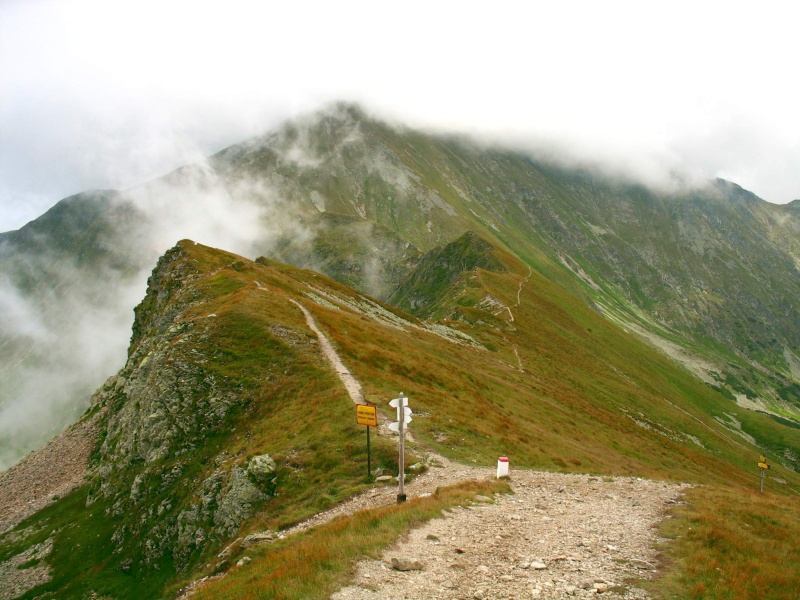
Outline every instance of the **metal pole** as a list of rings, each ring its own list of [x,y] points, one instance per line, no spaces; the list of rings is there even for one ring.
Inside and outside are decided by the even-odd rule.
[[[760,492],[763,493],[763,489],[765,473],[765,469],[761,468],[760,471],[761,471],[760,482]]]
[[[367,445],[367,481],[369,482],[371,479],[371,462],[370,457],[371,459],[370,448],[370,427],[366,425]]]
[[[398,428],[400,437],[399,450],[399,472],[398,477],[399,487],[397,499],[398,504],[402,503],[406,501],[406,496],[404,490],[404,414],[405,412],[403,404],[404,393],[400,392],[399,397],[399,405],[398,409],[399,417],[399,426]]]

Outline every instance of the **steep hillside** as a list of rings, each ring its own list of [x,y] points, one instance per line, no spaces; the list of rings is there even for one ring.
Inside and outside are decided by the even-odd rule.
[[[711,362],[697,373],[737,397],[740,404],[785,416],[800,415],[798,388],[799,311],[793,299],[800,293],[797,210],[765,203],[737,186],[721,180],[704,188],[663,193],[590,171],[557,167],[514,152],[482,148],[464,140],[427,136],[411,131],[394,129],[367,118],[356,108],[346,106],[330,114],[293,124],[280,132],[218,154],[212,164],[231,181],[243,177],[279,177],[280,186],[305,207],[377,221],[424,250],[446,243],[470,229],[527,260],[546,277],[571,289],[579,282],[587,297],[611,317],[653,336],[663,347],[673,343]]]
[[[130,312],[143,290],[148,266],[177,239],[192,237],[253,257],[261,255],[327,274],[366,293],[429,316],[456,315],[445,297],[437,306],[419,305],[451,278],[419,263],[423,254],[445,247],[470,231],[554,285],[660,349],[728,397],[729,407],[754,408],[794,427],[800,420],[800,274],[800,214],[796,203],[784,207],[767,204],[732,183],[719,181],[702,188],[660,192],[587,169],[567,168],[514,151],[481,146],[469,140],[431,135],[381,123],[350,104],[337,106],[291,122],[269,134],[225,149],[207,160],[120,194],[108,192],[69,199],[26,227],[0,237],[0,276],[12,284],[0,297],[9,319],[3,323],[0,359],[8,384],[0,389],[0,466],[8,465],[41,441],[41,430],[55,432],[82,411],[90,391],[122,363]],[[476,323],[480,318],[461,299],[457,318]],[[447,261],[450,249],[432,261]],[[41,427],[46,414],[57,417]]]
[[[324,273],[340,282],[376,297],[385,297],[398,287],[408,272],[419,260],[421,253],[415,246],[405,241],[393,231],[368,220],[335,214],[322,213],[314,219],[305,222],[314,232],[310,238],[291,235],[279,235],[271,254],[286,262]]]
[[[14,571],[45,573],[20,597],[80,598],[93,595],[109,598],[162,597],[193,575],[226,568],[215,555],[236,538],[254,529],[281,529],[346,497],[363,486],[366,459],[363,429],[355,424],[354,404],[326,361],[296,302],[302,303],[337,349],[345,365],[362,384],[365,398],[389,416],[388,401],[403,389],[415,410],[409,454],[424,456],[427,448],[459,460],[491,465],[499,454],[514,456],[516,466],[594,473],[621,474],[754,486],[753,465],[760,451],[748,438],[769,432],[770,456],[800,449],[798,429],[776,429],[770,417],[741,409],[633,336],[625,333],[574,296],[476,235],[466,235],[456,247],[481,251],[438,299],[461,298],[474,320],[424,322],[315,273],[263,259],[256,262],[185,240],[163,255],[149,280],[147,295],[138,306],[126,366],[97,391],[87,416],[99,434],[89,463],[88,482],[0,537],[0,566],[24,563]],[[373,439],[373,464],[391,472],[396,455],[384,425]],[[775,461],[769,486],[780,494],[800,489],[800,476]]]
[[[91,458],[89,483],[47,508],[4,539],[3,561],[32,544],[43,543],[53,549],[48,558],[52,580],[31,594],[38,595],[50,589],[57,597],[82,597],[94,590],[120,598],[158,597],[165,584],[178,573],[186,576],[201,559],[209,559],[258,512],[265,515],[260,521],[276,527],[326,507],[358,488],[364,476],[364,453],[349,401],[318,352],[317,342],[307,329],[301,312],[287,300],[299,285],[289,274],[185,241],[164,255],[149,281],[147,297],[138,305],[126,366],[97,391],[85,420],[99,413],[99,435]],[[376,441],[373,464],[390,466],[388,444]],[[79,545],[84,550],[77,555],[71,550]]]
[[[479,268],[500,273],[505,272],[507,268],[495,255],[496,251],[492,246],[472,232],[467,232],[455,241],[427,253],[406,279],[399,283],[389,300],[393,305],[423,317],[428,318],[450,305],[448,295],[460,280]]]

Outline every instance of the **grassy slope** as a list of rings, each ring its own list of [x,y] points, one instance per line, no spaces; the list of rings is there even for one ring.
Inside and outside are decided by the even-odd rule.
[[[555,470],[636,475],[754,487],[757,483],[754,466],[757,450],[718,425],[707,414],[734,412],[744,425],[774,426],[763,417],[744,413],[631,335],[621,332],[573,296],[507,255],[502,255],[509,272],[497,273],[478,269],[461,280],[461,310],[484,316],[494,327],[449,322],[473,336],[484,348],[462,345],[410,327],[417,319],[397,313],[409,323],[404,329],[390,327],[347,307],[361,300],[351,290],[320,275],[274,263],[260,264],[185,241],[182,245],[201,275],[197,285],[204,299],[180,316],[188,321],[216,313],[210,345],[215,348],[208,368],[219,378],[236,382],[247,403],[205,447],[198,450],[197,473],[209,470],[207,463],[223,448],[233,457],[270,452],[279,464],[279,492],[246,529],[281,528],[335,503],[363,486],[365,454],[363,429],[355,425],[353,406],[336,377],[322,359],[299,310],[287,300],[293,296],[305,304],[340,351],[343,361],[364,384],[366,396],[387,414],[387,401],[402,389],[411,399],[416,437],[449,457],[491,465],[499,454],[509,455],[516,466]],[[40,596],[48,590],[60,597],[78,597],[92,590],[121,597],[157,596],[169,581],[172,590],[186,575],[175,577],[167,560],[159,573],[124,573],[117,569],[123,556],[111,554],[110,530],[113,523],[101,501],[85,509],[85,487],[22,525],[43,539],[57,529],[53,581],[30,592],[26,597]],[[494,316],[473,305],[487,292],[513,309],[514,321],[502,314]],[[374,465],[390,469],[394,458],[393,442],[374,436]],[[789,482],[777,491],[800,487],[799,476],[776,465],[773,474]],[[313,302],[305,293],[324,290],[332,306]],[[193,560],[201,575],[214,552]],[[797,431],[786,428],[785,434],[798,447]],[[3,556],[13,555],[19,544],[6,546]],[[690,442],[683,434],[694,436],[703,446]],[[521,303],[514,307],[522,282]],[[85,551],[70,552],[78,543]]]
[[[761,494],[752,487],[710,486],[690,490],[686,496],[688,503],[672,511],[673,517],[662,522],[658,530],[669,542],[663,546],[662,576],[648,586],[660,598],[680,600],[722,599],[796,600],[800,584],[800,509],[795,500],[769,493]]]
[[[734,185],[721,182],[715,188],[670,196],[587,171],[560,168],[533,160],[520,153],[478,147],[469,142],[397,129],[369,119],[356,107],[346,106],[326,116],[289,129],[271,140],[273,150],[255,150],[272,158],[264,163],[243,161],[248,175],[277,171],[298,199],[317,189],[329,201],[326,210],[376,221],[424,250],[449,242],[468,229],[515,253],[543,275],[621,317],[714,360],[723,374],[721,381],[731,391],[761,398],[772,411],[790,418],[800,401],[799,391],[787,385],[783,346],[796,347],[791,313],[785,314],[785,299],[796,295],[798,285],[792,260],[792,236],[773,208]],[[282,156],[298,143],[320,161],[306,169]],[[593,278],[602,291],[585,286],[560,263],[567,260]],[[431,192],[446,202],[447,211],[426,201]],[[775,376],[751,367],[753,358],[780,375]],[[775,315],[771,322],[759,322],[754,313]]]
[[[708,417],[735,415],[749,431],[764,440],[779,430],[795,448],[800,440],[792,428],[776,428],[770,419],[738,408],[638,340],[600,318],[578,300],[534,273],[529,280],[523,266],[504,256],[516,269],[504,275],[480,270],[460,282],[465,288],[454,292],[461,311],[475,310],[474,303],[488,291],[512,307],[522,281],[521,305],[513,309],[515,321],[481,315],[485,323],[496,323],[497,329],[463,327],[493,351],[459,347],[432,336],[374,327],[365,317],[317,306],[313,307],[316,318],[335,340],[348,365],[366,385],[367,398],[379,403],[401,389],[411,396],[415,412],[414,433],[443,453],[468,461],[492,462],[498,454],[509,454],[518,465],[550,469],[644,475],[723,485],[694,492],[696,506],[712,506],[720,494],[733,499],[757,486],[756,449]],[[696,586],[701,575],[687,574],[682,562],[693,563],[710,553],[703,547],[683,547],[663,588],[680,596]],[[779,467],[777,475],[790,482],[783,486],[768,478],[768,493],[785,493],[798,488],[798,476]],[[777,499],[764,509],[767,520],[788,512],[792,504]],[[741,515],[731,512],[729,527],[734,538]],[[518,348],[526,373],[518,372],[512,345]],[[627,414],[660,430],[660,435],[635,424]],[[681,433],[696,437],[706,448],[689,441]],[[731,588],[717,584],[726,594]]]
[[[204,292],[203,301],[180,317],[181,321],[203,318],[212,313],[217,315],[209,344],[213,349],[213,359],[206,366],[217,378],[235,381],[246,401],[243,408],[193,454],[193,462],[186,470],[200,478],[213,469],[213,458],[225,449],[232,458],[268,452],[278,461],[279,493],[262,508],[263,520],[252,527],[281,527],[336,503],[364,486],[366,456],[363,428],[356,426],[352,404],[310,337],[302,313],[286,299],[296,290],[297,283],[279,271],[221,252],[188,243],[184,244],[203,277],[198,285]],[[49,561],[54,568],[54,579],[23,597],[36,597],[48,592],[56,597],[81,597],[93,590],[120,598],[158,597],[166,582],[176,575],[168,558],[161,562],[159,571],[123,573],[118,568],[126,558],[136,558],[141,551],[129,546],[124,553],[113,554],[112,528],[137,514],[110,517],[103,499],[86,508],[87,486],[22,524],[19,529],[31,528],[31,539],[42,540],[55,531],[56,547]],[[376,439],[373,444],[373,464],[390,470],[394,454],[388,440]],[[4,544],[2,558],[11,556],[25,545],[21,542]],[[162,499],[157,494],[145,499],[144,507],[157,504]],[[194,557],[195,564],[214,558],[212,554]],[[270,290],[266,293],[255,288],[255,278]],[[172,499],[179,511],[181,498]],[[82,553],[71,550],[80,545]]]
[[[756,450],[731,433],[719,427],[707,414],[731,412],[742,420],[773,428],[770,419],[734,408],[726,399],[690,376],[637,339],[606,322],[582,303],[534,273],[523,285],[522,304],[512,310],[516,320],[498,329],[466,330],[497,351],[487,352],[464,348],[442,348],[437,341],[428,350],[427,339],[419,336],[412,356],[388,349],[401,346],[397,341],[353,346],[350,338],[343,336],[336,341],[355,358],[353,367],[364,381],[387,380],[407,371],[405,390],[431,417],[419,420],[417,427],[433,434],[445,431],[451,442],[437,445],[443,452],[453,452],[465,459],[487,460],[499,453],[513,455],[521,465],[562,469],[564,460],[579,470],[693,479],[747,480]],[[516,301],[517,289],[527,275],[518,268],[515,273],[499,274],[478,270],[475,285],[483,286],[511,307]],[[627,414],[660,429],[664,435],[640,427]],[[793,429],[783,428],[795,446],[800,440]],[[526,372],[516,369],[515,346]],[[696,445],[682,434],[694,435],[706,448]],[[729,461],[742,469],[731,471]]]

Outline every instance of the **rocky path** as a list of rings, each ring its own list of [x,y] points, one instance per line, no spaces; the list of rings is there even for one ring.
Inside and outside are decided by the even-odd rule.
[[[686,485],[626,477],[602,477],[511,469],[510,483],[513,492],[464,508],[457,508],[411,532],[384,552],[380,560],[365,560],[356,565],[353,583],[331,595],[331,600],[507,600],[527,598],[599,598],[638,600],[649,598],[645,591],[635,586],[635,581],[654,576],[657,562],[655,546],[659,540],[654,528],[671,506],[679,502]],[[430,469],[407,484],[405,490],[409,499],[434,493],[436,488],[468,480],[494,478],[496,469],[463,465],[432,455]],[[397,484],[377,484],[371,489],[278,534],[283,539],[341,516],[396,503]],[[181,599],[190,598],[202,584],[200,580],[186,589]],[[397,570],[392,564],[393,559],[419,568],[406,571]]]
[[[685,486],[634,478],[612,478],[512,470],[511,484],[514,494],[500,496],[494,501],[456,510],[416,530],[385,552],[381,560],[363,560],[357,567],[353,584],[334,594],[330,600],[580,598],[592,597],[641,599],[649,596],[630,581],[651,576],[655,573],[655,545],[657,538],[653,525],[663,518],[666,508],[677,502]],[[420,487],[430,489],[434,483],[444,484],[476,476],[491,476],[489,470],[457,466],[450,471],[435,468]],[[392,559],[412,564],[417,560],[420,570],[401,571],[392,567]]]

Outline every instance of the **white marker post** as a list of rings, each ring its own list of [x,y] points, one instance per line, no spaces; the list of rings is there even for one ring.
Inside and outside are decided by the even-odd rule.
[[[406,495],[404,489],[404,439],[406,418],[410,423],[411,410],[407,407],[408,403],[408,399],[400,391],[399,397],[390,401],[390,406],[397,408],[398,422],[390,424],[390,429],[398,432],[400,437],[399,446],[399,469],[398,480],[399,486],[397,500],[398,505],[406,501]]]

